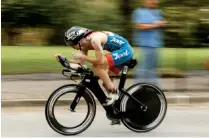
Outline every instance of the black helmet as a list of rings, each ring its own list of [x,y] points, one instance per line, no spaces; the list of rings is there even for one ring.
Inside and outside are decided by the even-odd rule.
[[[70,46],[74,46],[74,45],[78,44],[78,43],[82,38],[87,36],[88,34],[92,32],[92,30],[85,28],[77,26],[74,26],[72,27],[65,32],[65,34],[64,39],[66,44]]]

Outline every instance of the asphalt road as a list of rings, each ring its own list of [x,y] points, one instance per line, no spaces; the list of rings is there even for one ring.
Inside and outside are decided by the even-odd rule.
[[[119,137],[123,136],[128,137],[156,137],[181,137],[179,136],[195,137],[200,136],[209,137],[209,105],[202,105],[200,106],[187,106],[182,107],[176,106],[169,106],[168,109],[167,115],[165,119],[159,127],[152,131],[147,133],[137,133],[133,132],[126,128],[123,124],[114,126],[109,125],[110,121],[105,117],[104,111],[101,107],[97,106],[97,113],[94,121],[90,127],[84,132],[76,136],[83,137],[83,136],[88,137],[92,137],[96,136],[99,137],[106,136]],[[18,107],[10,108],[2,108],[1,123],[1,127],[2,137],[61,137],[63,136],[53,131],[48,125],[45,119],[44,112],[44,107]],[[57,114],[58,114],[60,118],[63,123],[68,123],[69,115],[63,107]],[[79,113],[75,113],[74,117],[77,117],[72,119],[70,124],[75,123],[78,119],[84,115],[86,108],[81,106]]]

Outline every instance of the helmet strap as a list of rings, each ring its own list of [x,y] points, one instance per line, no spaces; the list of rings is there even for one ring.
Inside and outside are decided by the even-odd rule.
[[[81,52],[81,46],[79,41],[78,45],[79,43],[79,48]]]

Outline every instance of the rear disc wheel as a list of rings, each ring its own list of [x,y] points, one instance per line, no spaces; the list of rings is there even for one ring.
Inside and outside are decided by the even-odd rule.
[[[162,91],[158,88],[154,86],[149,84],[144,83],[142,84],[138,84],[133,86],[129,89],[126,91],[130,94],[135,98],[147,106],[147,110],[143,112],[140,108],[140,105],[127,96],[125,94],[122,98],[121,103],[121,111],[125,113],[126,114],[122,117],[122,121],[125,126],[131,130],[137,132],[145,132],[150,131],[157,127],[163,120],[165,116],[167,109],[167,102],[165,97]]]

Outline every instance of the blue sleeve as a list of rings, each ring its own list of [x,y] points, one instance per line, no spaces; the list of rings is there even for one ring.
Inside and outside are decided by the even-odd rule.
[[[132,15],[132,22],[136,24],[137,23],[148,23],[149,22],[145,11],[140,9],[138,9],[134,11]]]

